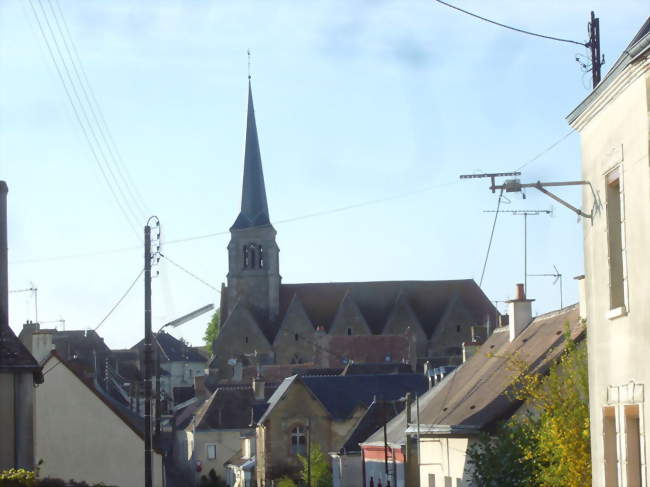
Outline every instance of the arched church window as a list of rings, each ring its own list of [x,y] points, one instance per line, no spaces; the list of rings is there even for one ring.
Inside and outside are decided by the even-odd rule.
[[[294,336],[294,341],[298,341],[299,340],[299,336],[298,333],[295,333]]]
[[[291,454],[296,455],[305,455],[306,451],[306,433],[305,428],[301,425],[297,425],[291,432],[291,445],[290,450]]]
[[[256,248],[254,244],[250,244],[248,249],[249,261],[249,267],[253,270],[256,266]]]
[[[347,328],[347,335],[350,336],[352,335],[352,328],[348,327],[350,328]]]
[[[259,247],[258,245],[259,264],[259,268],[264,268],[264,260],[263,247],[260,245]]]
[[[248,263],[249,265],[248,258],[248,249],[246,245],[244,245],[243,248],[243,266],[244,268],[248,268]]]
[[[247,344],[249,340],[247,335],[246,337],[245,335],[244,339],[244,343],[245,343]]]

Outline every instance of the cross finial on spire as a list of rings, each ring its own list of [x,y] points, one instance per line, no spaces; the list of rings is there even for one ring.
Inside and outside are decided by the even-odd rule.
[[[250,49],[247,49],[248,65],[248,78],[250,81],[251,77],[251,53]]]

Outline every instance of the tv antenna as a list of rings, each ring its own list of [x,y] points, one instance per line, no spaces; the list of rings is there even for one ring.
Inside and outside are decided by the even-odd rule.
[[[527,281],[527,216],[535,216],[544,214],[551,215],[553,210],[484,210],[484,213],[494,213],[498,211],[501,213],[509,213],[516,216],[524,216],[524,288],[526,293],[528,292]]]
[[[556,273],[536,274],[530,274],[531,277],[554,277],[553,286],[559,281],[560,286],[560,309],[564,308],[563,307],[563,293],[562,278],[562,274],[560,273],[555,265],[552,265]]]
[[[34,312],[35,316],[34,318],[34,322],[38,323],[38,288],[32,283],[30,283],[30,287],[24,289],[10,290],[9,293],[20,293],[31,292],[34,298]]]

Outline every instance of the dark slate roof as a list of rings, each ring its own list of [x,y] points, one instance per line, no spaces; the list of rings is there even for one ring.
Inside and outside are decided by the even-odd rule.
[[[280,310],[279,321],[281,322],[294,296],[298,296],[315,327],[323,326],[328,331],[344,297],[348,293],[356,304],[371,330],[375,334],[381,334],[400,293],[403,293],[429,337],[449,306],[456,298],[467,307],[477,322],[484,323],[487,316],[490,316],[491,322],[496,323],[496,309],[472,278],[464,280],[408,281],[346,282],[324,283],[282,284],[280,290]]]
[[[230,230],[237,230],[259,226],[270,225],[269,215],[264,180],[253,102],[251,85],[249,80],[248,102],[247,123],[243,182],[241,208],[240,213]]]
[[[510,343],[508,329],[497,329],[467,362],[446,377],[444,381],[423,395],[419,401],[420,423],[424,425],[438,425],[470,428],[477,430],[490,427],[497,422],[509,418],[521,404],[508,398],[507,393],[515,373],[505,358],[515,355],[530,364],[532,372],[544,373],[558,357],[566,344],[564,335],[565,323],[569,322],[571,334],[574,339],[583,339],[585,329],[579,318],[578,305],[573,305],[558,311],[538,316]],[[403,443],[405,437],[406,421],[404,412],[387,424],[388,440],[392,443]],[[379,430],[365,442],[370,443],[383,442],[383,431]],[[416,417],[415,405],[411,410],[412,419]]]
[[[182,403],[194,397],[195,395],[195,391],[194,386],[179,386],[173,388],[173,392],[174,404],[175,405]]]
[[[427,389],[426,378],[420,374],[394,374],[392,375],[365,375],[335,376],[295,376],[285,379],[268,401],[268,408],[259,422],[264,420],[275,406],[287,392],[295,381],[301,381],[323,405],[334,419],[341,420],[349,418],[358,407],[367,408],[375,399],[394,400],[402,398],[408,391],[419,395]]]
[[[195,430],[216,429],[246,429],[260,417],[266,408],[266,401],[255,401],[252,385],[232,385],[218,387],[208,400],[197,410],[194,422]],[[278,384],[265,384],[265,399],[271,397]]]
[[[354,428],[350,432],[339,452],[342,454],[356,453],[361,451],[360,443],[367,439],[373,433],[383,426],[384,422],[389,421],[403,410],[402,403],[393,402],[387,403],[383,403],[380,401],[374,401],[370,406]]]
[[[650,17],[648,17],[632,40],[600,82],[584,100],[566,117],[570,125],[584,112],[594,99],[608,87],[617,77],[622,71],[635,61],[642,55],[650,49]]]
[[[40,377],[40,367],[32,355],[26,347],[17,337],[11,328],[5,323],[0,323],[0,370],[23,370],[32,371]]]
[[[342,375],[362,375],[385,374],[411,374],[413,371],[410,365],[405,363],[397,363],[385,362],[383,363],[351,363],[346,366],[341,374]]]
[[[188,346],[180,340],[163,331],[156,334],[154,334],[162,352],[161,357],[161,361],[168,361],[175,362],[179,361],[190,362],[206,362],[207,360],[205,356],[197,351],[195,347]],[[143,349],[144,345],[144,339],[132,347],[132,349]]]

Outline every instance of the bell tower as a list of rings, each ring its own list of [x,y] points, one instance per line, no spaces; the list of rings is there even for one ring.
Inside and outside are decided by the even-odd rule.
[[[228,246],[229,270],[227,277],[227,316],[237,302],[246,306],[260,322],[263,327],[277,318],[279,306],[279,294],[281,278],[279,271],[279,249],[276,243],[276,231],[270,222],[253,102],[251,85],[249,78],[247,121],[241,208],[239,215],[230,229],[231,239]]]

